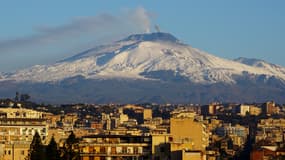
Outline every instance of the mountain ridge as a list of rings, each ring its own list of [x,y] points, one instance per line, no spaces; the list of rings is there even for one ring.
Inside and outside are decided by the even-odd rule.
[[[266,70],[257,66],[251,65],[237,61],[233,61],[217,57],[187,45],[180,43],[179,40],[170,34],[158,32],[160,33],[140,34],[132,35],[122,40],[116,42],[112,44],[97,46],[52,65],[39,65],[26,69],[18,71],[3,78],[19,81],[23,80],[27,81],[31,80],[37,82],[59,81],[71,77],[80,75],[88,79],[107,78],[122,78],[149,79],[141,75],[146,75],[147,72],[168,71],[178,72],[192,82],[199,83],[215,83],[220,82],[235,83],[234,76],[241,75],[245,72],[258,75],[264,74],[270,76],[275,76],[285,80],[285,68],[279,67],[277,71],[271,68]]]
[[[121,102],[135,102],[135,99],[143,101],[147,100],[162,99],[171,102],[188,102],[192,100],[198,99],[198,102],[214,100],[250,100],[245,95],[253,99],[260,100],[267,97],[274,98],[274,94],[280,101],[285,91],[285,68],[281,66],[276,65],[260,60],[255,59],[239,58],[234,60],[230,60],[218,57],[184,44],[171,34],[158,32],[158,33],[139,34],[131,35],[121,40],[87,49],[87,50],[53,64],[49,65],[38,65],[11,73],[0,74],[0,84],[6,84],[0,88],[0,96],[5,94],[10,87],[11,91],[15,91],[15,85],[20,90],[32,93],[39,99],[49,99],[48,94],[49,92],[62,98],[65,90],[74,99],[90,100],[95,99],[99,101],[110,102],[115,99]],[[148,93],[153,87],[153,94]],[[263,89],[266,93],[258,93]],[[46,90],[48,93],[41,93]],[[113,93],[112,89],[117,91]],[[161,89],[165,87],[168,89]]]

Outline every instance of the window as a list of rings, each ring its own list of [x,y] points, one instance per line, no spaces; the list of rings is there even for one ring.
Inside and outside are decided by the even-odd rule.
[[[23,149],[21,152],[21,155],[24,155],[25,153],[25,151]]]
[[[144,142],[150,142],[150,138],[146,137],[145,139],[144,137]]]
[[[104,153],[102,154],[106,153],[106,151],[105,147],[100,147],[100,153]]]
[[[122,153],[127,153],[127,147],[123,147],[122,149]]]
[[[138,154],[138,147],[134,147],[134,153],[137,154]]]

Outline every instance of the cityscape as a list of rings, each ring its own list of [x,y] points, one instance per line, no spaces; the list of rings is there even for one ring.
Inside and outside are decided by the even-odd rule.
[[[272,101],[261,103],[245,104],[213,102],[207,105],[191,104],[186,105],[160,104],[106,104],[102,105],[92,104],[65,104],[56,106],[37,104],[22,98],[18,99],[0,99],[0,134],[1,148],[0,157],[5,160],[24,159],[31,158],[33,145],[43,145],[34,149],[38,158],[45,159],[76,159],[83,160],[106,159],[184,159],[196,160],[243,159],[255,160],[260,159],[285,159],[284,137],[285,107]],[[54,150],[47,152],[52,142],[56,145]],[[36,135],[40,136],[39,144],[35,144]],[[40,152],[40,148],[46,152]]]
[[[0,6],[1,27],[0,32],[0,160],[285,160],[285,47],[284,43],[285,31],[285,1],[247,0],[232,1],[224,0],[215,1],[207,0],[203,1],[185,0],[173,1],[169,0],[143,1],[124,0],[120,1],[96,1],[92,0],[78,1],[61,0],[39,1],[3,1]]]

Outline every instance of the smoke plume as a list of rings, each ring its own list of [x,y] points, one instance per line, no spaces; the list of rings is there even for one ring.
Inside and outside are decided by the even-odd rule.
[[[82,17],[75,17],[68,22],[61,25],[55,26],[43,25],[35,27],[33,34],[25,37],[18,37],[6,40],[0,40],[0,67],[2,68],[17,69],[17,65],[24,67],[32,65],[36,62],[39,63],[44,63],[53,56],[54,60],[60,58],[75,54],[83,49],[88,49],[84,47],[90,47],[98,44],[116,40],[130,34],[148,32],[151,24],[151,18],[147,11],[143,7],[139,7],[132,10],[125,10],[116,15],[105,13],[94,16]],[[12,63],[15,66],[7,66]],[[3,67],[1,64],[6,64]],[[63,56],[60,54],[66,54]],[[15,64],[15,60],[18,62]],[[18,59],[17,57],[22,57]]]

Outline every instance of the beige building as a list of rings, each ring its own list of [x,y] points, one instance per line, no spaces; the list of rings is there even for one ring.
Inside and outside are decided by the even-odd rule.
[[[120,125],[129,120],[129,119],[128,115],[121,113],[120,112],[119,119],[119,123]]]
[[[194,150],[205,151],[205,150],[209,143],[208,138],[209,140],[209,135],[206,129],[206,124],[205,126],[201,120],[200,122],[200,117],[194,113],[190,112],[179,112],[181,113],[177,113],[173,114],[170,120],[170,131],[171,139],[170,137],[171,152],[172,152],[180,150]]]
[[[31,141],[35,132],[38,132],[42,138],[44,142],[48,134],[48,126],[42,112],[38,112],[33,110],[20,108],[1,108],[0,111],[0,142],[13,141]]]
[[[94,135],[92,136],[84,137],[82,141],[80,142],[79,147],[80,155],[80,159],[85,160],[97,160],[105,159],[109,160],[114,159],[151,159],[152,152],[151,151],[151,136],[141,136],[121,135]]]
[[[1,142],[0,150],[3,150],[0,153],[0,157],[6,160],[17,160],[22,159],[27,156],[30,145],[31,142],[35,133],[38,132],[41,137],[44,144],[48,143],[47,139],[48,133],[48,126],[43,112],[40,112],[28,109],[20,108],[0,108],[0,144]]]
[[[250,115],[253,115],[257,116],[261,114],[262,113],[262,109],[259,107],[252,105],[250,107],[249,113],[250,111]]]
[[[76,121],[79,119],[77,114],[75,113],[69,113],[63,116],[61,122],[62,120],[64,130],[68,131],[72,131]]]
[[[264,114],[270,115],[279,113],[280,109],[281,108],[277,107],[274,101],[268,101],[270,102],[266,102],[266,103],[262,105],[262,109]]]
[[[280,143],[284,143],[284,141],[285,133],[284,135],[285,129],[285,120],[284,118],[272,119],[274,118],[269,118],[267,119],[261,119],[257,126],[257,133],[255,139],[256,141],[267,140],[273,143],[277,142]]]
[[[30,142],[19,142],[15,143],[11,142],[12,143],[7,143],[4,145],[0,146],[1,147],[3,148],[3,151],[1,155],[0,159],[7,160],[24,160],[28,155],[29,150],[30,146]]]
[[[45,116],[48,126],[49,124],[49,128],[57,128],[57,126],[58,128],[57,123],[61,121],[61,115],[58,115],[48,114]]]
[[[233,126],[230,124],[223,124],[223,126],[216,128],[216,129],[215,133],[220,137],[230,137],[233,142],[234,145],[241,146],[245,144],[247,139],[247,137],[249,133],[249,128],[248,128],[244,126],[238,125],[238,124]]]
[[[144,109],[143,112],[143,116],[144,120],[151,119],[152,119],[152,110],[150,109]]]
[[[0,108],[0,118],[24,118],[28,119],[39,118],[44,118],[44,114],[45,115],[43,112],[39,112],[34,110],[22,108]]]

